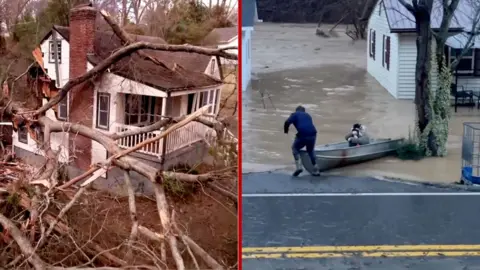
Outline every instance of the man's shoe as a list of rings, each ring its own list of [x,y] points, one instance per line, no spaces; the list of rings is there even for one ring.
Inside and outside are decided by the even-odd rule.
[[[314,169],[312,175],[315,176],[320,176],[319,168],[318,163],[314,165]]]
[[[300,159],[295,161],[296,169],[294,173],[293,174],[294,177],[296,177],[300,175],[303,171],[301,160]]]

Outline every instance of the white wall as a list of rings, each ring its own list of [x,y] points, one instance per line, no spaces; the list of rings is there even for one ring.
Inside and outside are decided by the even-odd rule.
[[[371,75],[393,96],[397,99],[397,84],[398,62],[399,53],[398,52],[398,44],[399,46],[398,34],[394,33],[390,33],[390,27],[386,15],[383,1],[379,1],[373,11],[368,23],[367,36],[367,72]],[[382,66],[383,44],[383,36],[385,35],[390,37],[390,65],[389,70]],[[375,60],[369,55],[370,33],[370,29],[376,30]]]
[[[56,36],[57,40],[61,40],[61,62],[59,65],[59,77],[60,87],[62,87],[68,82],[69,78],[69,43],[57,32]],[[49,42],[53,39],[51,34],[40,46],[41,50],[44,55],[43,60],[44,64],[44,68],[47,69],[47,73],[50,78],[54,79],[56,78],[55,65],[54,63],[49,63],[49,51],[50,53]]]
[[[412,33],[413,34],[400,34],[399,37],[399,59],[398,82],[398,90],[397,99],[415,99],[415,73],[417,52],[416,43],[416,35]],[[438,83],[438,72],[436,67],[436,63],[432,63],[431,69],[432,73],[431,80],[431,86],[433,90],[437,89]],[[432,42],[432,53],[435,51],[436,47],[435,39]]]
[[[477,91],[480,90],[480,77],[458,77],[457,85],[459,86],[463,86],[465,90],[473,90]]]
[[[59,162],[68,162],[69,150],[68,151],[69,145],[68,139],[70,134],[66,133],[60,133],[51,133],[51,146],[54,151],[59,151],[60,149],[59,156]],[[28,144],[23,143],[18,140],[18,133],[14,131],[12,135],[13,141],[14,146],[36,154],[44,156],[44,151],[39,149],[39,147],[30,135],[28,133]],[[54,111],[51,109],[46,112],[46,116],[56,122],[60,122],[56,119]],[[47,104],[47,100],[43,99],[43,104]]]
[[[207,66],[204,72],[206,74],[219,80],[221,79],[220,77],[220,73],[218,68],[218,64],[216,62],[216,57],[211,57]],[[215,65],[213,69],[213,74],[212,71],[212,66],[214,63],[215,61]],[[221,61],[225,59],[221,58]],[[222,63],[223,65],[223,62]]]
[[[242,27],[242,32],[242,72],[242,91],[246,90],[250,82],[251,78],[251,33],[253,29],[253,28]]]
[[[166,93],[158,89],[148,86],[144,84],[133,81],[114,74],[106,72],[102,77],[102,79],[96,83],[96,87],[103,89],[108,89],[108,92],[112,94],[115,93],[122,93],[140,95],[144,95],[160,97],[167,97]],[[90,63],[88,66],[91,67]]]
[[[226,44],[224,44],[218,45],[218,48],[223,48],[230,47],[234,46],[238,48],[239,46],[238,36],[237,36],[233,38]],[[222,65],[236,65],[238,61],[222,58],[221,57],[221,61]],[[238,56],[238,49],[234,49],[236,50],[228,50],[225,52],[234,54]]]

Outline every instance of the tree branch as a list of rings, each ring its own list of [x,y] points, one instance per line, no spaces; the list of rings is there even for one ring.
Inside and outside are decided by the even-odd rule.
[[[0,223],[5,229],[9,231],[13,238],[20,248],[22,252],[27,258],[28,261],[38,270],[46,270],[47,264],[35,253],[33,248],[28,241],[24,236],[20,230],[10,220],[0,213]]]

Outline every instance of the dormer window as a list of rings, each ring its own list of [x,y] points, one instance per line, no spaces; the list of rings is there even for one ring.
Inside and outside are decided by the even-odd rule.
[[[54,45],[54,41],[49,41],[49,63],[55,63],[55,56]],[[58,55],[57,56],[58,62],[60,65],[62,57],[61,50],[61,40],[57,40],[57,51]]]

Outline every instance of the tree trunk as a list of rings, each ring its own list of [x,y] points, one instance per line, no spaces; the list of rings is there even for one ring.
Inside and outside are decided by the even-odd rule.
[[[426,129],[427,125],[433,120],[433,113],[431,103],[432,98],[430,88],[431,51],[432,41],[432,35],[430,25],[430,12],[425,9],[420,9],[415,13],[417,36],[416,44],[417,48],[416,75],[415,80],[416,84],[415,95],[415,102],[417,110],[418,126],[420,133],[428,138],[425,146],[433,155],[437,155],[438,149],[434,139],[434,134],[430,131]],[[423,134],[426,130],[429,134]]]

